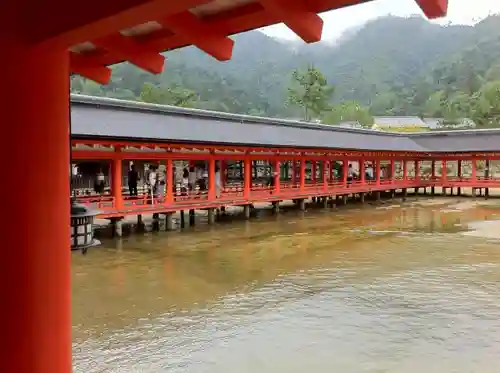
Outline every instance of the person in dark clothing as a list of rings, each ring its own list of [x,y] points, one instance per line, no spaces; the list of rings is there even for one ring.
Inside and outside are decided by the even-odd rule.
[[[130,169],[128,173],[128,182],[129,192],[130,196],[137,196],[138,194],[137,187],[139,176],[137,170],[135,169],[135,165],[131,165]]]

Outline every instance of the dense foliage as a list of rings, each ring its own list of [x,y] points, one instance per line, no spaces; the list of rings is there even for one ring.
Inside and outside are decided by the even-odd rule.
[[[442,26],[430,23],[418,17],[408,19],[388,17],[372,21],[359,30],[350,32],[335,46],[323,43],[308,45],[278,41],[256,31],[237,35],[232,61],[221,63],[192,47],[167,53],[166,72],[155,77],[125,63],[114,67],[112,83],[103,87],[78,77],[72,79],[72,88],[74,92],[248,114],[309,119],[322,116],[325,122],[333,124],[348,120],[357,120],[366,126],[372,123],[371,115],[416,115],[446,118],[447,123],[452,125],[462,118],[469,117],[482,126],[496,126],[500,124],[500,16],[491,16],[474,26]]]

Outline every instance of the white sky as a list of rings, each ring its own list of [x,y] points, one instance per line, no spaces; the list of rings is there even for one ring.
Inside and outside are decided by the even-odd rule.
[[[333,11],[328,12],[321,15],[324,20],[323,40],[333,40],[337,38],[347,29],[353,26],[360,25],[370,20],[386,15],[408,16],[422,13],[415,0],[375,0],[367,3]],[[448,17],[435,21],[441,24],[446,24],[450,22],[456,24],[473,24],[492,13],[500,13],[500,0],[449,0]],[[263,32],[271,36],[294,40],[299,38],[285,26],[281,24],[262,29]]]

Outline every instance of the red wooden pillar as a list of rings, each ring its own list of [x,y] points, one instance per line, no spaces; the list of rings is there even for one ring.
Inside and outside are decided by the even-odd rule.
[[[322,176],[323,190],[325,190],[325,192],[328,188],[328,182],[330,171],[329,172],[330,166],[330,162],[326,160],[323,160],[322,163]]]
[[[365,164],[365,160],[364,159],[360,159],[359,161],[359,165],[360,179],[361,184],[365,184],[366,180]]]
[[[441,174],[442,182],[445,183],[446,183],[447,179],[447,162],[446,160],[442,160],[442,165]]]
[[[280,182],[281,178],[280,165],[280,161],[275,159],[273,167],[274,169],[274,193],[277,194],[280,192]]]
[[[344,186],[347,186],[348,170],[349,163],[347,159],[344,159],[343,161],[342,174],[342,178]]]
[[[390,162],[391,168],[391,178],[390,176],[391,183],[394,183],[395,181],[395,160],[393,159],[392,158]]]
[[[476,158],[472,158],[471,163],[472,161],[472,180],[475,181],[477,180],[477,162]]]
[[[215,156],[211,153],[208,163],[208,177],[209,181],[208,196],[209,201],[214,201],[216,198],[216,188],[215,171],[216,165]]]
[[[380,185],[381,183],[381,163],[380,159],[376,159],[375,162],[375,171],[376,181],[376,185]]]
[[[4,322],[2,330],[2,347],[0,363],[3,372],[56,373],[72,373],[70,242],[70,207],[69,74],[69,56],[67,48],[58,48],[52,45],[30,45],[26,38],[27,24],[22,22],[22,8],[26,2],[2,3],[0,40],[3,52],[0,61],[0,69],[4,71],[3,82],[5,88],[1,94],[2,124],[3,131],[0,141],[0,157],[16,166],[9,169],[9,180],[15,180],[15,198],[4,198],[1,218],[2,234],[1,290],[2,304],[1,317]],[[4,181],[0,187],[2,196],[12,195],[12,184]]]
[[[312,162],[311,160],[311,183],[314,184],[316,183],[316,177],[317,161],[313,160]]]
[[[431,167],[431,179],[434,180],[435,180],[436,175],[435,160],[432,160]]]
[[[417,183],[420,179],[420,162],[419,160],[415,160],[414,162],[415,176],[415,180]]]
[[[114,205],[117,210],[123,208],[122,184],[123,172],[123,165],[121,159],[112,159],[112,166],[111,189],[112,194],[115,203]],[[119,148],[115,151],[119,152]]]
[[[296,176],[296,163],[297,163],[295,159],[293,159],[291,163],[292,177],[292,186],[295,187],[297,183]]]
[[[458,170],[457,169],[457,174],[459,181],[462,177],[462,160],[458,160],[457,162],[457,166]]]
[[[246,155],[244,159],[244,197],[248,199],[249,197],[250,199],[252,180],[252,164],[250,156]]]
[[[305,169],[306,163],[305,156],[302,156],[301,160],[300,161],[300,190],[304,190],[305,188],[305,179],[306,167]]]
[[[166,160],[166,204],[170,204],[174,203],[174,189],[175,191],[174,179],[173,160],[170,158]]]

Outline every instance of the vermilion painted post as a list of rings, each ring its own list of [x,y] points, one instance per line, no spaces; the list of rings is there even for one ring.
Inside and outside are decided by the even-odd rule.
[[[393,159],[392,158],[390,162],[391,168],[391,178],[390,176],[391,183],[394,183],[395,181],[395,160]]]
[[[420,162],[419,160],[415,160],[414,162],[415,176],[415,182],[418,182],[420,179]]]
[[[72,373],[70,242],[70,200],[69,61],[68,48],[57,48],[52,45],[30,45],[26,40],[28,29],[16,31],[16,27],[23,28],[20,16],[21,9],[13,10],[14,2],[9,2],[0,14],[2,55],[0,59],[0,69],[5,72],[2,83],[7,87],[0,95],[3,134],[0,138],[0,157],[17,166],[9,169],[9,179],[15,181],[15,198],[3,198],[4,212],[1,216],[2,236],[2,258],[0,275],[2,306],[0,313],[3,324],[1,335],[4,342],[0,354],[0,364],[2,372],[23,373]],[[0,185],[1,196],[12,195],[12,185],[5,180]]]
[[[457,169],[457,174],[459,181],[462,177],[462,160],[458,160],[458,166],[457,164],[458,171]]]
[[[301,191],[305,190],[305,181],[306,161],[304,157],[303,156],[300,160],[300,189]]]
[[[363,158],[359,160],[359,176],[361,185],[364,185],[366,181],[365,161],[365,160]]]
[[[444,160],[442,162],[442,167],[441,174],[442,182],[445,183],[446,183],[447,179],[447,162],[448,161]]]
[[[347,187],[348,169],[348,167],[349,163],[347,159],[344,159],[343,162],[342,174],[342,178],[344,186],[345,187]]]
[[[174,202],[174,193],[175,189],[174,180],[173,161],[170,157],[166,161],[166,187],[167,185],[166,192],[166,203],[169,204],[173,204]]]
[[[123,202],[122,187],[123,169],[122,171],[123,165],[121,159],[112,159],[112,171],[111,186],[111,190],[114,200],[116,209],[120,209],[123,208]],[[116,151],[118,152],[121,150],[117,149]]]
[[[244,196],[246,199],[250,198],[251,189],[252,181],[252,165],[251,158],[247,155],[244,159]]]
[[[323,167],[322,168],[323,190],[325,190],[325,192],[328,188],[328,178],[330,166],[330,161],[324,160],[322,162]]]
[[[291,161],[292,178],[292,186],[295,187],[296,187],[297,182],[296,179],[296,163],[297,163],[295,159]]]
[[[431,177],[434,182],[436,175],[436,173],[435,160],[432,160],[431,167]]]
[[[274,193],[277,194],[280,192],[280,183],[281,177],[280,166],[280,162],[279,160],[275,160],[274,163],[274,187]]]
[[[216,197],[215,173],[215,171],[216,163],[214,155],[210,155],[210,157],[208,163],[208,177],[209,181],[208,194],[208,200],[211,201],[215,201]]]

